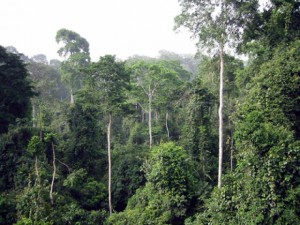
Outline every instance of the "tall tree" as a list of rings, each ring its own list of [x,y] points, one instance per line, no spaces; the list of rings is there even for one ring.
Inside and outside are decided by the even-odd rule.
[[[82,68],[88,65],[90,61],[89,44],[86,39],[82,37],[78,34],[76,32],[65,29],[60,29],[56,35],[56,42],[61,44],[61,42],[65,45],[58,50],[58,54],[66,58],[64,62],[61,64],[62,76],[67,83],[70,89],[70,101],[73,105],[74,101],[74,92],[82,86],[83,80],[83,73],[81,72]]]
[[[161,124],[158,124],[159,119],[159,115],[165,114],[164,120],[161,121],[166,132],[167,136],[167,140],[171,140],[173,138],[171,134],[174,130],[172,127],[172,123],[176,116],[174,111],[176,102],[180,97],[179,90],[183,88],[186,83],[193,77],[192,73],[184,69],[183,65],[181,65],[179,61],[167,60],[159,60],[159,64],[165,69],[165,74],[163,74],[164,79],[162,79],[162,83],[158,90],[154,100],[153,105],[155,110],[156,118],[156,126],[161,126]]]
[[[175,70],[170,70],[167,66],[162,63],[156,62],[148,62],[140,61],[132,66],[133,74],[133,85],[134,89],[137,99],[136,99],[138,103],[142,108],[148,115],[148,122],[149,144],[150,149],[153,145],[152,124],[153,101],[163,95],[164,87],[166,86],[167,82],[171,81],[174,76]]]
[[[223,131],[224,141],[226,144],[224,147],[224,169],[228,164],[230,158],[230,167],[232,171],[234,164],[234,146],[233,133],[234,129],[234,125],[232,120],[234,113],[237,100],[239,98],[238,91],[236,83],[237,72],[243,68],[243,62],[225,53],[224,57],[224,61],[226,65],[224,72],[224,103],[223,122],[224,120]],[[218,85],[219,81],[218,77],[219,65],[219,57],[217,56],[212,58],[208,57],[203,57],[202,62],[199,68],[199,74],[200,78],[203,82],[203,86],[208,88],[214,96],[218,96]],[[215,117],[215,113],[211,116]]]
[[[253,80],[247,96],[237,111],[235,138],[238,151],[236,169],[225,177],[222,189],[214,190],[211,198],[207,203],[207,210],[192,224],[299,224],[300,220],[299,214],[300,178],[299,160],[300,156],[299,127],[299,103],[300,78],[299,74],[300,42],[295,40],[288,45],[282,44],[272,53],[274,57],[263,64]]]
[[[112,171],[111,152],[111,135],[113,115],[118,114],[122,111],[125,101],[126,97],[125,91],[129,88],[129,74],[126,69],[124,62],[118,62],[114,56],[110,55],[105,55],[96,63],[92,64],[89,72],[92,80],[91,84],[95,91],[100,94],[100,100],[103,105],[103,109],[108,118],[107,129],[107,140],[108,162],[108,186],[109,208],[109,212],[112,213],[112,205],[111,180],[112,176],[111,171]]]
[[[181,14],[175,18],[176,25],[175,29],[181,26],[187,27],[194,35],[194,36],[199,38],[199,46],[207,48],[210,51],[216,49],[219,55],[220,63],[219,103],[219,107],[218,111],[219,119],[219,158],[218,181],[218,187],[221,187],[223,156],[223,109],[224,71],[224,61],[225,47],[233,43],[232,40],[237,36],[241,29],[234,23],[236,17],[236,13],[234,9],[234,3],[229,0],[202,0],[198,1],[194,0],[178,0],[182,8]]]
[[[9,124],[15,123],[17,118],[25,118],[30,116],[31,106],[30,102],[30,98],[34,96],[34,92],[29,80],[28,79],[28,73],[24,64],[20,58],[20,56],[12,53],[7,52],[4,47],[0,46],[0,133],[4,133],[7,132]]]

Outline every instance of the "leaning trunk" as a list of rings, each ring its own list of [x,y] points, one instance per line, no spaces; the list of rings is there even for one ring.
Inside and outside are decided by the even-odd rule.
[[[222,176],[222,172],[223,152],[223,117],[222,119],[223,113],[223,89],[224,83],[223,85],[224,77],[224,52],[223,45],[221,45],[220,50],[220,79],[219,98],[219,108],[218,112],[219,120],[219,154],[218,173],[218,188],[221,188],[222,180],[221,182]]]
[[[56,173],[56,158],[54,144],[52,141],[52,146],[53,162],[53,172],[51,185],[50,192],[50,198],[52,206],[54,204],[53,195],[53,190],[54,184]]]
[[[111,136],[111,132],[112,116],[113,115],[109,114],[109,121],[107,127],[107,139],[108,157],[108,187],[109,207],[109,211],[111,215],[112,213],[112,204],[111,187],[111,179],[112,175],[111,170],[111,142],[110,140]]]
[[[168,126],[168,112],[166,112],[165,124],[167,132],[167,134],[168,140],[170,138],[170,134]]]

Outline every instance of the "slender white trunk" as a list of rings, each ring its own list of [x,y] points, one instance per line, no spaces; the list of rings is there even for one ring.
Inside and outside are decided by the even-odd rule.
[[[109,209],[109,213],[112,214],[112,202],[111,185],[111,178],[112,174],[111,169],[111,142],[110,140],[111,136],[111,132],[112,116],[113,115],[109,114],[109,121],[107,127],[107,139],[108,157],[108,191]]]
[[[220,52],[220,79],[219,98],[219,108],[218,112],[219,120],[219,156],[218,175],[218,188],[221,188],[222,182],[222,172],[223,152],[223,93],[224,83],[223,85],[224,79],[224,51],[223,46],[221,43]]]
[[[39,185],[40,185],[40,178],[38,168],[38,159],[36,155],[35,160],[35,164],[36,178],[36,184]]]
[[[152,137],[152,94],[150,92],[150,85],[149,87],[149,93],[148,112],[149,118],[148,118],[149,134],[149,140],[150,150],[152,147],[153,140]]]
[[[231,131],[230,140],[230,169],[232,173],[233,170],[233,161],[234,147],[233,132],[233,128],[231,123],[229,119],[229,126]]]
[[[40,199],[41,185],[41,181],[38,168],[38,158],[36,155],[35,160],[35,164],[36,176],[36,180],[35,184],[38,188],[37,197],[35,203],[35,204],[38,209],[38,203]]]
[[[53,172],[51,185],[50,192],[50,198],[52,206],[54,204],[53,195],[53,190],[54,184],[56,173],[56,158],[54,144],[52,141],[51,145],[52,143],[52,147],[53,161]]]
[[[168,125],[168,112],[166,112],[165,126],[166,126],[167,134],[168,140],[170,136]]]
[[[74,96],[72,88],[70,91],[70,103],[73,104],[74,104]]]
[[[233,143],[233,137],[231,137],[231,141],[230,154],[230,158],[231,172],[233,171],[233,156],[234,152]]]
[[[37,126],[36,123],[36,108],[34,103],[32,103],[32,124],[34,128]]]
[[[203,175],[206,175],[205,168],[205,151],[203,147],[202,152],[202,156],[201,154],[202,158],[202,169]]]

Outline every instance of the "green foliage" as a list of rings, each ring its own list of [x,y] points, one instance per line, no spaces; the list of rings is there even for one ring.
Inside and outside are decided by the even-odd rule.
[[[195,182],[193,174],[191,170],[191,162],[186,151],[180,147],[171,142],[152,148],[150,157],[143,166],[147,181],[145,187],[138,189],[135,195],[130,198],[126,211],[110,216],[107,223],[112,224],[182,224],[195,190]]]
[[[59,69],[54,67],[54,66],[39,62],[33,61],[31,61],[26,67],[30,73],[30,79],[31,79],[36,91],[37,91],[39,95],[34,99],[38,100],[43,101],[47,100],[52,102],[50,103],[54,103],[53,100],[57,100],[66,99],[67,95],[67,89],[65,83],[63,83]]]
[[[139,61],[132,65],[131,64],[132,73],[131,77],[134,88],[136,88],[138,92],[141,92],[139,96],[137,92],[136,94],[142,104],[143,102],[148,102],[147,93],[157,97],[158,99],[166,95],[166,89],[174,87],[172,84],[176,85],[180,83],[179,76],[178,78],[179,73],[176,70],[175,66],[171,64],[172,63],[168,61],[148,62],[143,61]],[[165,83],[169,83],[168,87]]]
[[[201,83],[199,80],[195,80],[192,84],[187,105],[186,112],[189,114],[186,116],[185,125],[183,131],[183,136],[182,141],[185,147],[189,151],[193,158],[200,157],[200,154],[207,151],[212,151],[216,148],[216,144],[212,141],[216,138],[215,136],[212,123],[212,113],[215,102],[215,97],[205,88],[203,88]]]
[[[66,45],[62,47],[61,47],[58,52],[60,56],[65,56],[69,54],[71,55],[82,52],[87,53],[89,52],[89,43],[83,38],[80,35],[73,31],[72,31],[64,28],[57,31],[56,38],[55,38],[57,43],[63,42]]]
[[[70,108],[67,116],[70,130],[69,134],[69,138],[62,144],[63,149],[65,149],[65,154],[68,164],[72,165],[72,168],[77,169],[82,168],[86,168],[90,174],[96,175],[96,167],[98,163],[95,159],[103,160],[103,152],[100,150],[104,149],[104,141],[101,137],[104,128],[101,127],[99,123],[100,114],[98,105],[95,98],[89,90],[84,89],[78,93],[78,97],[76,102]]]
[[[251,88],[243,103],[239,107],[236,124],[235,139],[238,152],[236,169],[224,178],[223,188],[214,190],[211,197],[206,203],[206,210],[188,221],[187,224],[299,224],[299,188],[300,184],[299,163],[300,151],[297,121],[299,88],[299,67],[295,61],[299,56],[299,42],[294,42],[285,47],[281,46],[274,50],[273,58],[261,65],[259,73],[253,78]]]
[[[172,196],[160,193],[157,193],[157,191],[152,184],[148,183],[144,188],[138,189],[135,195],[129,200],[128,205],[125,211],[117,214],[114,214],[108,218],[107,224],[117,224],[121,225],[128,224],[146,224],[153,225],[158,224],[162,225],[171,223],[172,218],[177,212],[177,216],[181,216],[178,210],[178,206],[173,212],[172,206],[173,207],[183,201],[182,199],[176,199],[172,198]]]
[[[170,192],[175,194],[182,195],[187,194],[188,189],[190,188],[189,185],[192,185],[190,178],[191,178],[192,174],[188,174],[188,166],[190,162],[188,162],[188,156],[185,150],[171,142],[170,143],[162,144],[158,147],[156,147],[151,151],[151,155],[149,160],[147,160],[143,167],[145,172],[147,181],[153,184],[155,189],[162,193],[166,192]]]
[[[28,144],[28,151],[32,156],[36,156],[40,155],[43,151],[45,147],[43,142],[41,138],[37,136],[33,136]]]
[[[189,29],[194,36],[199,38],[199,44],[203,49],[205,48],[210,50],[214,48],[220,49],[224,47],[226,43],[233,44],[239,37],[241,30],[242,23],[238,25],[239,12],[235,8],[235,1],[215,1],[203,0],[199,1],[189,0],[178,0],[179,3],[182,9],[181,14],[175,17],[176,29],[180,27],[185,27]]]
[[[55,142],[57,138],[57,135],[55,133],[49,132],[51,133],[46,133],[44,139],[45,142],[48,143]]]
[[[183,12],[176,18],[177,27],[184,26],[191,30],[205,49],[219,49],[222,55],[202,56],[197,78],[195,78],[198,60],[164,51],[158,60],[148,57],[136,57],[124,62],[111,55],[102,56],[98,62],[90,63],[89,43],[78,34],[70,30],[62,29],[57,32],[56,41],[62,45],[58,53],[66,58],[64,62],[51,61],[49,66],[45,55],[37,55],[31,58],[10,53],[0,46],[0,224],[68,224],[145,225],[186,224],[190,225],[211,224],[300,224],[300,119],[300,81],[299,2],[294,0],[286,1],[270,0],[268,6],[259,9],[259,1],[207,0],[179,0]],[[223,55],[225,65],[224,72],[224,163],[225,167],[222,188],[215,188],[217,168],[216,138],[217,128],[217,101],[219,81],[219,62]],[[107,156],[104,148],[111,142],[112,176],[112,198],[114,213],[109,216],[107,197]],[[249,61],[245,63],[221,52],[235,46],[233,41],[240,40],[239,50],[250,54]],[[113,119],[111,130],[111,141],[106,140],[107,115]],[[76,94],[76,101],[70,105],[64,101],[68,96],[64,82],[69,86],[71,97]],[[154,141],[150,151],[148,139],[150,128]],[[27,120],[31,110],[30,99],[32,104],[32,124],[28,125]],[[40,95],[32,99],[34,95],[32,84]],[[18,53],[14,47],[8,47],[9,52]],[[160,143],[167,140],[172,140],[177,142]],[[55,159],[52,150],[52,143],[55,148]]]
[[[124,62],[117,61],[115,56],[109,55],[105,55],[96,63],[91,64],[88,72],[90,81],[89,80],[89,84],[94,91],[94,93],[99,99],[102,103],[104,107],[103,108],[106,113],[111,113],[115,111],[119,111],[124,108],[124,105],[126,97],[126,92],[129,88],[129,74],[126,68]]]
[[[242,189],[240,193],[246,192],[246,194],[251,193],[251,199],[255,199],[260,206],[257,210],[265,213],[260,217],[263,223],[278,224],[293,224],[297,221],[299,221],[297,208],[300,207],[291,199],[298,196],[289,193],[296,193],[299,188],[299,167],[298,163],[296,162],[299,157],[298,126],[297,113],[298,115],[299,76],[298,72],[300,67],[293,61],[299,57],[299,42],[294,42],[287,48],[286,46],[283,55],[283,47],[276,48],[273,58],[261,66],[261,70],[259,74],[254,80],[255,82],[245,104],[240,111],[240,117],[244,119],[239,122],[236,134],[237,141],[237,145],[240,150],[240,159],[238,164],[238,168],[248,171],[253,174],[249,181],[252,185],[259,186],[253,194],[253,186],[246,188],[247,192]],[[242,208],[254,210],[254,206],[253,208],[241,201]],[[245,213],[244,217],[246,222],[251,217]]]
[[[32,122],[33,126],[41,129],[45,129],[50,127],[60,134],[66,128],[66,122],[61,120],[65,120],[63,110],[62,108],[65,107],[65,103],[63,101],[69,97],[69,92],[67,88],[65,83],[62,81],[60,72],[58,68],[48,64],[34,61],[30,61],[30,62],[27,66],[27,68],[30,73],[30,78],[33,82],[35,89],[38,93],[38,96],[35,96],[32,100]]]
[[[131,144],[137,145],[141,145],[146,142],[146,141],[148,137],[148,132],[147,128],[144,124],[140,123],[135,123],[131,129],[130,131],[130,135],[128,139],[128,143]]]
[[[268,117],[272,118],[274,122],[279,124],[286,123],[284,117],[288,120],[293,130],[295,130],[297,137],[300,137],[300,122],[299,118],[300,112],[300,94],[299,90],[300,84],[300,77],[299,73],[300,69],[299,65],[300,55],[300,41],[290,42],[288,46],[284,45],[280,46],[274,51],[274,55],[272,59],[261,66],[261,71],[259,75],[255,80],[261,91],[257,92],[256,100],[262,103],[262,107],[264,107]],[[274,113],[275,109],[277,113]]]
[[[15,224],[18,225],[53,225],[53,222],[47,222],[42,220],[36,221],[33,222],[30,218],[23,217]]]
[[[0,196],[0,223],[1,225],[10,224],[14,223],[16,220],[16,202],[14,193],[10,193],[2,192]]]
[[[136,109],[141,109],[142,122],[148,122],[149,142],[150,146],[155,142],[159,143],[160,140],[164,140],[167,133],[164,128],[167,121],[160,120],[159,123],[153,124],[152,119],[153,115],[156,114],[156,123],[158,120],[158,114],[165,114],[172,110],[172,104],[174,100],[173,95],[178,87],[183,84],[184,81],[180,79],[180,75],[184,76],[183,71],[187,72],[179,65],[170,61],[153,61],[149,62],[140,60],[130,65],[132,73],[131,76],[131,80],[132,88],[130,92],[131,102],[137,105]],[[148,116],[144,117],[145,113]],[[154,142],[153,141],[154,136]]]
[[[243,73],[241,76],[244,66],[241,60],[227,54],[225,54],[224,57],[225,68],[224,69],[224,94],[223,98],[224,100],[223,121],[224,151],[224,169],[229,168],[234,166],[234,156],[232,152],[234,150],[234,146],[233,133],[235,129],[234,125],[233,116],[236,109],[236,105],[241,99],[242,93],[244,93],[247,80],[240,81],[245,78]],[[217,133],[216,123],[212,123],[212,121],[217,120],[217,111],[216,109],[218,104],[217,97],[219,94],[219,83],[220,79],[219,76],[220,64],[219,66],[220,57],[217,55],[211,58],[204,56],[202,58],[202,62],[199,67],[199,78],[202,82],[200,86],[207,88],[214,99],[210,104],[209,110],[206,112],[211,112],[206,118],[210,119],[211,123],[211,128],[209,129]],[[201,120],[204,116],[196,116],[197,120]],[[193,108],[197,108],[196,106]]]
[[[121,211],[125,209],[129,198],[135,194],[135,191],[145,183],[144,173],[141,169],[141,167],[148,151],[148,147],[142,147],[138,144],[130,144],[126,146],[120,146],[115,148],[113,154],[113,158],[112,175],[113,185],[112,183],[113,201],[114,209],[117,211]]]
[[[77,200],[80,205],[83,209],[91,210],[95,210],[99,208],[101,205],[102,207],[107,196],[106,195],[106,186],[102,183],[88,176],[87,171],[84,169],[80,169],[75,171],[74,171],[68,175],[68,177],[64,180],[63,184],[69,191],[73,198]]]
[[[296,0],[287,1],[283,1],[271,0],[269,6],[270,7],[265,7],[262,11],[258,10],[259,4],[258,6],[257,2],[251,7],[247,7],[241,8],[241,14],[245,16],[249,15],[247,18],[247,26],[244,33],[243,37],[245,46],[244,49],[252,51],[257,54],[258,58],[261,58],[262,54],[265,55],[269,55],[271,50],[279,45],[283,43],[288,43],[298,39],[300,35],[299,30],[299,2]]]
[[[26,148],[31,138],[32,134],[32,129],[25,126],[21,126],[14,128],[10,129],[8,133],[0,136],[0,152],[1,150],[0,159],[0,178],[1,176],[0,183],[0,187],[1,191],[9,190],[14,187],[18,189],[24,187],[26,184],[26,178],[28,173],[30,169],[30,159],[28,159],[26,152]]]
[[[26,118],[30,115],[31,109],[30,98],[34,96],[33,88],[31,84],[28,79],[28,73],[24,64],[18,55],[6,52],[5,48],[0,46],[0,109],[0,134],[7,132],[10,124],[15,124],[17,118]]]
[[[74,103],[73,94],[79,89],[83,86],[84,76],[85,75],[82,71],[90,62],[89,44],[85,39],[75,32],[70,30],[65,29],[61,29],[57,31],[56,38],[56,43],[64,43],[64,46],[59,49],[58,54],[65,57],[68,56],[68,59],[64,61],[61,65],[62,78],[67,84],[69,86],[71,98],[71,103]]]
[[[203,203],[203,199],[207,197],[215,184],[217,175],[217,141],[216,128],[214,122],[214,110],[215,99],[211,92],[208,89],[203,87],[201,82],[197,78],[192,84],[187,91],[188,98],[184,111],[185,115],[184,120],[184,124],[182,128],[182,137],[180,138],[180,142],[188,152],[194,163],[194,169],[198,183],[197,194],[197,201],[193,207],[189,207],[192,212],[194,208],[199,208]]]
[[[30,186],[24,189],[17,197],[17,206],[18,214],[20,218],[17,224],[28,224],[26,223],[33,224],[52,224],[53,213],[48,196],[48,191],[44,186],[40,186],[34,185],[36,186],[30,187]]]
[[[75,187],[84,183],[84,181],[87,175],[87,173],[85,169],[81,168],[81,169],[74,171],[70,174],[68,176],[64,181],[64,186],[71,188]]]
[[[72,91],[76,91],[82,87],[83,86],[83,82],[85,78],[85,74],[81,71],[88,65],[89,57],[89,53],[83,53],[79,52],[81,53],[75,53],[69,56],[68,60],[67,60],[63,62],[62,63],[60,67],[62,75],[62,79],[65,81],[68,86]]]
[[[189,81],[192,80],[197,73],[197,69],[200,62],[200,60],[193,55],[191,54],[183,54],[185,55],[178,54],[164,50],[160,50],[162,51],[159,51],[160,55],[160,59],[167,60],[165,61],[170,61],[171,64],[175,65],[176,71],[179,72],[181,79]],[[182,66],[178,67],[180,64]],[[176,64],[178,65],[177,67]]]
[[[243,147],[239,146],[241,150],[237,168],[234,173],[225,177],[224,181],[224,185],[222,189],[216,189],[209,200],[207,200],[207,211],[202,214],[199,214],[194,223],[190,224],[295,224],[299,223],[299,202],[297,202],[299,191],[299,166],[297,162],[300,154],[299,147],[299,143],[294,141],[291,133],[282,127],[275,127],[270,124],[265,124],[264,127],[265,136],[272,137],[272,140],[267,139],[264,143],[268,143],[268,147],[264,146],[266,151],[264,155],[260,155],[259,147],[252,143],[258,142],[254,134],[247,137],[248,142],[243,141],[246,139],[239,139],[244,143]],[[260,130],[259,127],[254,130]]]

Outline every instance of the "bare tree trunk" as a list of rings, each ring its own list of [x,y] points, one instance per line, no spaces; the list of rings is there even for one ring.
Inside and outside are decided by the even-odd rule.
[[[37,127],[36,122],[36,107],[34,103],[32,103],[32,124],[34,128]]]
[[[223,85],[224,79],[224,53],[223,44],[221,44],[220,51],[220,80],[219,99],[219,108],[218,112],[219,120],[219,156],[218,175],[218,188],[221,188],[222,182],[222,173],[223,153],[223,93],[224,83]]]
[[[70,103],[73,104],[74,104],[74,96],[72,88],[70,91]]]
[[[68,169],[68,173],[70,174],[72,169],[65,163],[61,161],[58,159],[56,159],[57,161],[63,165]]]
[[[165,124],[167,132],[167,136],[169,140],[170,136],[168,125],[168,112],[166,112]]]
[[[108,157],[108,187],[109,207],[109,211],[111,215],[112,213],[112,204],[111,187],[111,175],[112,177],[111,168],[111,140],[110,142],[111,134],[112,116],[110,112],[109,117],[109,121],[107,127],[107,139]]]
[[[203,175],[206,175],[205,166],[205,161],[204,148],[202,151],[202,169]]]
[[[231,130],[231,134],[230,147],[230,161],[231,171],[233,171],[233,159],[234,155],[233,157],[234,151],[234,147],[233,132],[233,128],[231,127],[230,126]]]
[[[38,168],[38,159],[36,155],[35,160],[35,164],[36,178],[36,184],[39,185],[40,185],[40,178]]]
[[[37,197],[35,203],[35,204],[38,209],[38,204],[40,203],[38,203],[40,199],[41,185],[41,181],[38,168],[38,159],[36,155],[35,159],[35,163],[36,179],[35,184],[38,188]]]
[[[148,96],[149,96],[148,108],[148,112],[149,118],[148,118],[149,134],[149,141],[150,148],[151,150],[153,141],[152,136],[152,95],[150,91],[150,85],[149,88],[149,92]]]
[[[51,185],[50,192],[50,198],[52,206],[54,204],[53,195],[53,190],[54,184],[56,173],[56,157],[54,145],[53,141],[51,142],[52,146],[53,160],[53,172]]]
[[[231,141],[230,156],[230,158],[231,172],[233,171],[233,151],[234,153],[233,144],[233,138]]]

